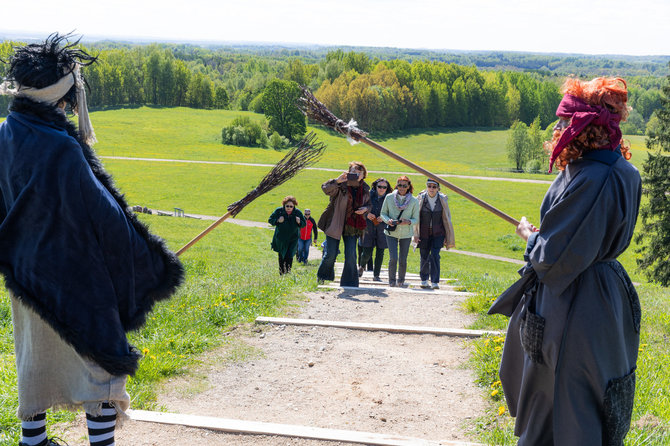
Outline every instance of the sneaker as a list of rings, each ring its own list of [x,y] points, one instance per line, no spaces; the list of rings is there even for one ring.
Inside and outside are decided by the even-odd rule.
[[[365,270],[364,267],[360,266],[358,268],[358,274],[359,278],[363,276]]]
[[[382,282],[381,278],[378,276],[374,276],[373,279],[373,281],[378,282]]]
[[[431,284],[432,289],[439,289],[439,284],[437,283],[432,283],[432,286]]]
[[[427,280],[423,280],[425,281],[421,281],[421,288],[430,288],[431,286]]]

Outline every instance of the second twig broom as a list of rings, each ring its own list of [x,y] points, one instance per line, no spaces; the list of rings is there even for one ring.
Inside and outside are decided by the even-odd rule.
[[[340,119],[331,112],[324,104],[317,100],[309,90],[305,87],[301,87],[302,89],[299,106],[305,115],[311,119],[346,136],[351,140],[363,142],[396,160],[404,164],[429,178],[433,179],[443,185],[508,222],[518,227],[519,221],[471,194],[427,170],[393,152],[368,138],[367,133],[361,130],[356,127],[356,122],[352,120],[348,123]]]
[[[246,196],[227,207],[228,212],[212,224],[192,240],[179,250],[176,254],[180,255],[206,235],[217,226],[229,217],[233,217],[239,213],[245,206],[260,196],[285,182],[296,175],[299,171],[310,165],[314,164],[321,156],[326,146],[324,143],[318,141],[314,133],[310,132],[291,149],[273,168],[263,179],[258,186],[249,192]]]

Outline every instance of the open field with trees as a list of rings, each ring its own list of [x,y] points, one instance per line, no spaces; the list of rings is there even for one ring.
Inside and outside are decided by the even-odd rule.
[[[529,159],[510,156],[510,143],[517,129],[532,128],[535,136],[552,124],[560,85],[566,74],[627,76],[633,113],[623,128],[632,144],[633,164],[641,171],[648,152],[643,134],[658,135],[656,145],[667,144],[667,114],[661,113],[663,76],[668,74],[668,58],[594,57],[491,53],[446,54],[441,52],[354,48],[347,51],[332,48],[286,49],[255,47],[208,48],[186,45],[136,45],[105,42],[90,46],[100,53],[100,62],[86,73],[91,89],[92,119],[99,141],[95,149],[131,204],[169,211],[176,207],[193,214],[223,215],[227,206],[254,188],[270,167],[240,164],[275,164],[285,153],[277,149],[300,132],[288,132],[284,139],[266,115],[271,107],[264,95],[268,84],[308,85],[328,107],[344,119],[355,117],[377,142],[436,173],[487,178],[446,178],[516,218],[524,216],[539,224],[539,205],[553,175],[511,172],[517,168],[527,169]],[[154,408],[161,381],[189,372],[208,351],[231,340],[223,335],[236,325],[260,316],[286,314],[291,297],[316,287],[314,270],[297,267],[289,277],[276,275],[276,255],[268,249],[272,231],[224,224],[184,255],[188,281],[174,298],[158,305],[147,326],[132,335],[132,342],[146,354],[139,371],[129,384],[134,408]],[[620,259],[638,286],[643,311],[642,334],[633,427],[625,445],[670,445],[670,349],[666,338],[670,328],[669,289],[650,283],[637,266],[640,248],[635,241]],[[338,173],[320,169],[344,169],[350,160],[362,161],[370,171],[406,172],[420,192],[426,179],[364,145],[350,146],[343,137],[308,123],[328,148],[320,163],[247,206],[238,218],[264,222],[285,195],[296,195],[301,208],[310,207],[317,218],[328,202],[319,185]],[[464,290],[476,293],[464,306],[479,317],[472,328],[505,328],[506,319],[484,315],[492,300],[516,278],[517,264],[444,253],[442,269]],[[448,190],[455,229],[457,249],[520,259],[524,246],[512,226]],[[475,422],[482,441],[500,445],[516,444],[497,375],[503,337],[492,337],[476,342],[471,361],[491,411]],[[0,445],[17,444],[19,432],[14,413],[17,403],[9,297],[3,287],[0,291]],[[143,215],[143,219],[176,250],[207,226],[207,221]],[[418,272],[419,253],[410,253],[408,271]],[[50,420],[71,421],[73,416],[63,412],[49,413]],[[238,126],[255,128],[242,145]],[[368,181],[382,175],[394,183],[396,174],[370,172]],[[12,44],[0,42],[0,58],[6,59]],[[246,355],[243,345],[232,348],[237,359]],[[115,157],[148,158],[179,161],[126,160]],[[545,181],[539,183],[502,181],[496,178]],[[0,96],[0,111],[6,110],[6,98]],[[661,182],[660,197],[668,189]]]

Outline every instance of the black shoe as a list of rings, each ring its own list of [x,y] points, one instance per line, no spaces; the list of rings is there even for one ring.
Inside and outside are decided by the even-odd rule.
[[[363,276],[365,270],[364,267],[360,266],[359,265],[358,272],[358,276],[359,278]]]
[[[56,437],[51,437],[53,438],[46,439],[42,442],[37,445],[38,446],[67,446],[67,443],[62,443],[62,444],[55,441]],[[19,446],[28,446],[26,443],[20,442],[19,441]],[[63,440],[59,438],[58,440],[63,441]]]
[[[382,282],[381,278],[378,276],[374,276],[373,279],[373,281],[378,282]]]

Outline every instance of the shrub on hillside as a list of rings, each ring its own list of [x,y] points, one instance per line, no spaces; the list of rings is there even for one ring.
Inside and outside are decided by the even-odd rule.
[[[269,138],[269,147],[276,150],[280,150],[289,147],[290,141],[286,138],[280,135],[275,130]]]
[[[527,162],[524,170],[529,173],[539,173],[541,172],[542,164],[540,160],[534,159]]]
[[[252,121],[249,117],[240,116],[235,118],[230,125],[222,129],[222,143],[230,145],[253,147],[267,147],[268,143],[267,130],[263,127],[267,127],[265,123],[262,124],[256,121]]]

